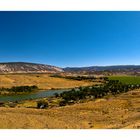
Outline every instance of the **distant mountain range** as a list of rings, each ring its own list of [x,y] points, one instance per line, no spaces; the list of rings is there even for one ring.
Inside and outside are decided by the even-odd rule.
[[[19,62],[8,62],[6,63],[0,63],[0,73],[52,73],[69,72],[82,72],[87,71],[85,72],[108,71],[121,71],[132,72],[130,71],[136,72],[140,72],[140,65],[124,65],[108,66],[99,66],[83,67],[72,67],[62,68],[50,65],[42,64],[33,63]]]
[[[98,66],[84,67],[68,67],[64,69],[64,71],[71,72],[76,72],[85,71],[89,72],[96,71],[135,71],[140,72],[140,65],[117,65],[113,66]]]

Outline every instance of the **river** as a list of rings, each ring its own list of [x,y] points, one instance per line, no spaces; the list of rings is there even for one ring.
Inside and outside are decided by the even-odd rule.
[[[58,90],[54,90],[40,91],[36,93],[27,94],[15,95],[0,95],[0,102],[13,102],[17,101],[30,100],[36,99],[43,98],[47,97],[52,96],[56,93],[60,94],[61,93],[65,91],[67,91],[70,89],[60,89]]]

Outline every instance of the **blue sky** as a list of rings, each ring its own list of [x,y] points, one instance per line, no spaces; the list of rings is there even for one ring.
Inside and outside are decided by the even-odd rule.
[[[103,65],[140,64],[140,12],[66,12],[61,12],[0,12],[0,62],[7,62],[11,61],[18,62],[20,61],[25,62],[34,62],[39,63],[50,64],[62,67],[73,66],[82,66]]]

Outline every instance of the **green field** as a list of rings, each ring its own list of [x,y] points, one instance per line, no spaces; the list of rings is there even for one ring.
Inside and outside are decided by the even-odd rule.
[[[118,80],[123,83],[128,84],[140,84],[140,76],[111,76],[110,75],[109,80]]]

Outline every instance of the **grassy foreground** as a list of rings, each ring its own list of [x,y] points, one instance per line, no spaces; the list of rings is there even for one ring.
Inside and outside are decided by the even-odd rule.
[[[51,129],[58,128],[75,128],[79,129],[84,128],[90,129],[99,128],[140,128],[140,91],[136,90],[137,91],[131,91],[127,93],[122,94],[115,97],[114,96],[107,98],[102,99],[98,99],[94,101],[89,101],[85,103],[75,104],[74,105],[57,108],[49,109],[45,110],[21,108],[5,108],[1,107],[0,110],[0,128],[38,128],[48,129],[53,128]]]
[[[47,74],[8,74],[4,75],[0,75],[0,87],[10,88],[14,86],[28,86],[26,85],[30,86],[35,85],[40,89],[44,89],[45,90],[53,88],[70,88],[82,86],[86,86],[94,84],[93,82],[85,81],[80,81],[72,80],[61,78],[57,78],[51,77]]]

